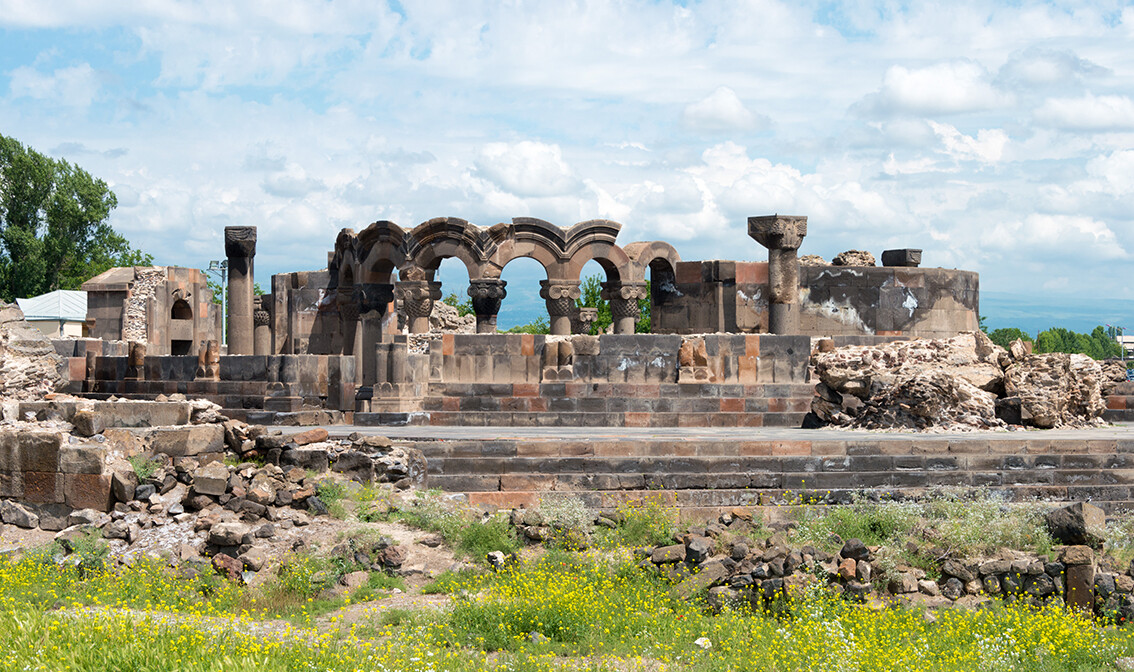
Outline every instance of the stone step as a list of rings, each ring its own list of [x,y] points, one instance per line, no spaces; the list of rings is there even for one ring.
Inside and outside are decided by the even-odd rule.
[[[617,428],[600,436],[570,438],[500,438],[479,440],[412,438],[399,439],[398,443],[418,448],[429,459],[456,458],[549,458],[609,457],[616,458],[687,457],[806,457],[812,460],[806,470],[856,469],[868,464],[885,464],[887,468],[899,468],[909,463],[910,456],[925,459],[939,467],[961,463],[973,469],[1117,469],[1134,468],[1134,440],[1114,438],[1105,439],[1043,438],[1043,433],[1023,433],[1020,439],[1010,434],[968,437],[928,436],[915,439],[882,435],[865,440],[861,438],[839,438],[837,434],[818,431],[808,433],[825,438],[780,440],[772,439],[658,437],[645,439],[617,436]],[[879,457],[891,460],[879,462]]]
[[[1128,499],[1134,484],[1134,469],[1115,472],[1094,470],[1016,471],[981,471],[956,470],[946,471],[780,472],[720,471],[617,472],[607,471],[566,472],[556,471],[508,472],[434,472],[431,467],[428,485],[449,491],[536,490],[579,489],[614,490],[645,488],[659,488],[679,490],[698,489],[846,490],[884,488],[908,489],[933,486],[1000,487],[1035,486],[1076,494],[1075,499]]]
[[[665,413],[553,412],[457,411],[424,411],[417,413],[355,413],[355,423],[367,426],[422,424],[437,426],[562,427],[801,427],[806,412],[761,413],[729,412],[697,413]]]
[[[1105,421],[1113,423],[1124,422],[1134,422],[1134,397],[1121,397],[1122,402],[1120,407],[1113,401],[1115,397],[1108,397],[1108,402],[1109,408],[1104,411],[1102,417]]]

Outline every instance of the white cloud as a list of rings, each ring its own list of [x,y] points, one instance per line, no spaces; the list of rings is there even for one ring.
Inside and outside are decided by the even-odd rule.
[[[1108,74],[1108,69],[1081,57],[1071,50],[1058,50],[1039,47],[1031,47],[1013,55],[999,70],[997,80],[1013,85],[1032,87],[1052,85],[1064,86],[1083,77],[1098,77]]]
[[[881,90],[865,98],[858,107],[864,111],[876,114],[914,114],[929,115],[961,113],[988,110],[1008,105],[1013,101],[1010,95],[995,88],[991,82],[988,71],[981,64],[970,61],[949,61],[921,68],[912,69],[899,65],[889,67],[884,76]]]
[[[484,146],[476,162],[477,171],[505,191],[520,197],[526,196],[539,197],[564,194],[579,187],[579,181],[574,177],[570,167],[563,161],[560,146],[531,141],[523,141],[516,143],[491,143]]]
[[[683,123],[692,130],[704,132],[720,132],[750,130],[767,127],[770,122],[767,118],[750,111],[731,88],[721,86],[705,98],[686,107],[683,114]]]
[[[1096,261],[1113,261],[1127,259],[1131,257],[1119,242],[1115,234],[1106,223],[1088,216],[1033,213],[1022,219],[997,224],[989,228],[981,238],[982,245],[1017,254],[1029,252],[1045,260],[1051,257],[1062,257],[1065,262],[1070,259],[1072,254],[1078,259]]]
[[[10,90],[13,97],[27,97],[54,102],[70,107],[85,108],[91,104],[97,95],[100,87],[97,74],[87,62],[75,66],[57,69],[48,74],[42,73],[30,66],[20,66],[8,73],[10,80]]]
[[[0,0],[0,27],[24,41],[45,45],[8,58],[11,95],[0,98],[0,130],[33,146],[71,157],[112,184],[122,197],[111,223],[165,263],[198,264],[218,257],[224,223],[253,223],[261,227],[258,273],[319,268],[337,230],[387,218],[409,227],[433,216],[454,215],[485,225],[527,214],[565,225],[598,216],[623,222],[622,242],[659,238],[673,241],[684,258],[763,258],[764,251],[746,236],[745,217],[777,211],[810,216],[806,251],[829,256],[848,248],[923,247],[927,264],[978,269],[984,289],[1032,291],[1050,277],[1069,278],[1068,293],[1101,287],[1099,255],[1134,249],[1134,130],[1122,119],[1134,93],[1130,11],[1120,25],[1098,7],[962,2],[842,10],[861,32],[844,37],[845,22],[816,23],[813,6],[780,0],[677,2],[499,3],[453,0],[420,3],[302,0],[286,4],[211,0],[129,3],[92,0],[34,3]],[[94,88],[69,97],[89,106],[64,108],[65,69],[88,62]],[[992,231],[1002,231],[1009,243],[983,244]]]
[[[1134,129],[1134,103],[1129,96],[1113,95],[1096,96],[1089,93],[1079,98],[1052,98],[1045,101],[1035,112],[1035,118],[1041,124],[1074,131],[1106,131]]]
[[[976,160],[982,163],[995,163],[1000,160],[1009,141],[1008,135],[1002,129],[980,129],[975,137],[964,135],[951,125],[938,123],[930,121],[930,125],[941,140],[946,153],[958,160]]]

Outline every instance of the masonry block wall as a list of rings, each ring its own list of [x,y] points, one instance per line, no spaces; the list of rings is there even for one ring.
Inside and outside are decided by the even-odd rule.
[[[813,391],[807,371],[811,340],[805,336],[714,334],[689,338],[678,335],[555,336],[496,334],[445,334],[423,343],[419,337],[398,336],[389,346],[390,360],[381,359],[372,413],[356,413],[353,420],[360,424],[416,423],[442,425],[581,426],[798,426],[809,409]],[[384,395],[396,406],[382,404]],[[404,358],[404,364],[392,365],[397,358]]]
[[[352,411],[355,397],[355,362],[353,356],[333,355],[259,355],[225,356],[220,358],[220,380],[197,379],[198,357],[166,356],[146,356],[143,377],[139,380],[126,380],[128,356],[97,356],[93,358],[93,368],[88,373],[88,358],[72,356],[67,363],[71,376],[66,392],[98,399],[125,395],[134,398],[148,399],[176,393],[205,398],[229,410],[264,409],[274,399],[287,400],[297,411],[300,406]]]
[[[35,504],[59,504],[75,509],[91,508],[100,511],[108,511],[112,504],[111,475],[104,472],[104,447],[94,443],[71,443],[68,436],[60,432],[0,430],[0,498],[12,498]]]

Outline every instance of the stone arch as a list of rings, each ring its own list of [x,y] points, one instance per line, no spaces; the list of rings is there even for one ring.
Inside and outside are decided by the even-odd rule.
[[[615,242],[622,224],[609,220],[588,220],[574,225],[563,232],[563,250],[569,261],[566,269],[567,279],[578,280],[584,266],[592,259],[599,263],[607,274],[607,280],[611,282],[630,282],[630,260],[622,249]]]
[[[538,218],[513,218],[510,224],[497,224],[489,229],[492,236],[500,240],[494,254],[485,270],[487,277],[498,277],[505,266],[514,259],[522,257],[532,258],[542,265],[549,278],[559,278],[566,277],[563,269],[568,259],[564,249],[564,237],[561,228]]]
[[[408,270],[415,268],[425,271],[430,279],[445,258],[458,258],[465,266],[470,280],[486,277],[485,269],[499,244],[500,240],[496,234],[500,233],[496,228],[482,229],[462,219],[451,217],[443,217],[429,220],[414,228],[408,235],[406,241],[406,260],[401,268],[403,279]]]
[[[622,248],[614,244],[600,241],[589,241],[580,245],[574,250],[566,269],[567,275],[565,279],[579,280],[583,268],[589,261],[594,260],[603,268],[609,282],[631,282],[632,274],[631,261]]]
[[[178,298],[172,304],[170,312],[170,319],[177,320],[193,320],[193,313],[192,308],[188,302],[182,298]]]
[[[395,223],[383,220],[376,222],[359,232],[356,256],[358,260],[355,278],[357,284],[390,284],[394,281],[393,272],[406,264],[406,232]]]
[[[647,268],[653,270],[652,277],[656,282],[658,274],[662,272],[675,279],[677,265],[680,261],[680,256],[672,245],[663,241],[651,241],[647,242],[634,242],[625,246],[624,250],[631,261],[631,282],[645,282],[645,276]]]

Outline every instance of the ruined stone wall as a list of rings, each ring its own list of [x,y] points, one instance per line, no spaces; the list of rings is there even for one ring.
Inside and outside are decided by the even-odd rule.
[[[68,436],[58,431],[46,431],[3,428],[0,432],[0,498],[15,498],[34,504],[61,505],[74,509],[93,509],[106,512],[111,504],[110,475],[104,472],[103,447],[93,442],[72,443],[67,441]]]
[[[973,272],[936,268],[876,267],[845,267],[815,265],[800,267],[801,330],[806,334],[825,335],[866,333],[882,335],[941,338],[979,329],[979,276]]]
[[[154,297],[160,287],[166,279],[166,269],[161,266],[151,268],[136,268],[134,281],[124,303],[123,310],[121,339],[127,341],[148,342],[147,318],[149,300]]]
[[[917,337],[947,337],[979,328],[979,281],[977,273],[947,269],[891,267],[842,267],[823,264],[800,266],[800,332],[811,336],[862,335]],[[655,293],[650,325],[655,333],[757,333],[769,330],[767,262],[702,261],[678,263],[673,291]]]
[[[148,354],[198,354],[201,342],[220,339],[220,306],[213,303],[205,274],[198,269],[177,267],[117,267],[109,270],[84,283],[82,287],[87,293],[87,319],[92,325],[90,334],[94,339],[146,343]]]

